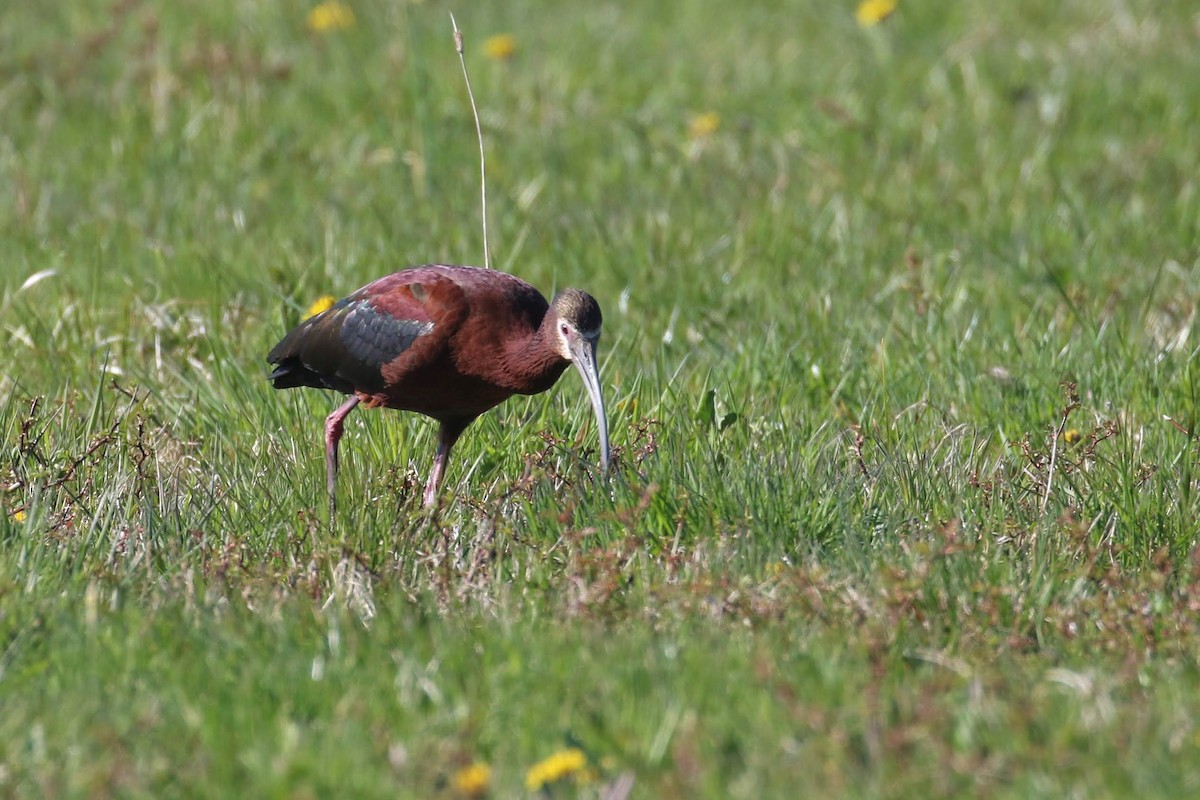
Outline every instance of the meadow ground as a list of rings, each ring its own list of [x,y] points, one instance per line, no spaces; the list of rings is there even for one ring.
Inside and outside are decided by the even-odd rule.
[[[0,20],[0,795],[33,797],[518,797],[1186,797],[1200,792],[1200,580],[1196,338],[1200,148],[1200,19],[1193,4],[1142,0],[904,3],[880,25],[860,26],[852,2],[493,2],[457,7],[487,142],[494,262],[546,290],[572,284],[594,292],[606,312],[602,357],[617,462],[610,478],[597,475],[594,426],[578,377],[485,415],[459,443],[438,519],[420,513],[420,487],[433,452],[433,425],[412,415],[360,411],[347,427],[338,525],[327,526],[320,434],[331,395],[271,390],[263,355],[313,301],[412,263],[481,261],[476,139],[443,2],[351,2],[354,19],[319,21],[301,1],[152,2],[5,3]]]

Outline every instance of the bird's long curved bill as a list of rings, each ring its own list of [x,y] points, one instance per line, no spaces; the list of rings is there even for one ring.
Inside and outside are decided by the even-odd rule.
[[[600,450],[600,459],[602,471],[607,472],[609,465],[609,444],[605,406],[599,376],[595,341],[579,340],[572,348],[573,363],[581,375],[591,401],[597,422]]]

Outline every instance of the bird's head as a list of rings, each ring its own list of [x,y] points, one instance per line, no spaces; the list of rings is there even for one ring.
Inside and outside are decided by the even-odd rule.
[[[599,376],[597,345],[601,334],[602,316],[599,304],[590,294],[576,289],[564,289],[556,294],[550,305],[554,314],[554,334],[557,338],[559,351],[563,358],[572,363],[580,374],[588,391],[597,420],[602,470],[607,471],[609,460],[609,445],[605,409]]]

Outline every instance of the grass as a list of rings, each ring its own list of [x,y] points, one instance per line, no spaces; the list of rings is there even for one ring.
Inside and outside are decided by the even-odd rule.
[[[354,3],[355,26],[318,35],[305,29],[306,3],[206,3],[167,8],[132,2],[9,5],[0,15],[0,423],[4,511],[0,523],[0,794],[31,797],[462,796],[457,772],[475,762],[491,766],[490,796],[677,797],[933,797],[1194,796],[1200,781],[1200,545],[1197,541],[1195,291],[1200,275],[1196,132],[1197,16],[1182,3],[907,4],[877,28],[859,29],[850,3],[731,3],[485,4],[459,13],[488,146],[494,262],[545,289],[577,285],[599,297],[606,314],[602,354],[617,468],[599,478],[590,410],[573,375],[547,395],[511,401],[475,424],[457,448],[439,517],[418,510],[434,426],[407,414],[360,412],[347,427],[337,526],[325,519],[320,423],[335,399],[318,392],[273,392],[262,357],[311,302],[412,263],[480,261],[476,140],[443,4]],[[524,785],[530,766],[571,746],[584,750],[589,768],[536,791]],[[483,38],[504,31],[517,38],[511,60],[484,59]],[[692,117],[718,112],[717,130],[690,135]]]

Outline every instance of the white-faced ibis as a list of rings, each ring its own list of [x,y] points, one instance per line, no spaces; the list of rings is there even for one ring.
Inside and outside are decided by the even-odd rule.
[[[592,296],[575,288],[558,292],[550,303],[531,285],[507,273],[472,267],[429,265],[402,270],[367,284],[319,314],[300,323],[266,357],[276,367],[270,377],[275,388],[310,387],[331,389],[351,396],[325,419],[327,481],[331,510],[335,507],[338,448],[346,416],[358,405],[415,411],[440,422],[438,447],[423,497],[426,507],[434,504],[452,446],[472,421],[514,394],[532,395],[548,390],[570,363],[577,368],[588,391],[598,424],[601,468],[607,471],[609,452],[606,418],[596,353],[602,322],[600,307]]]

